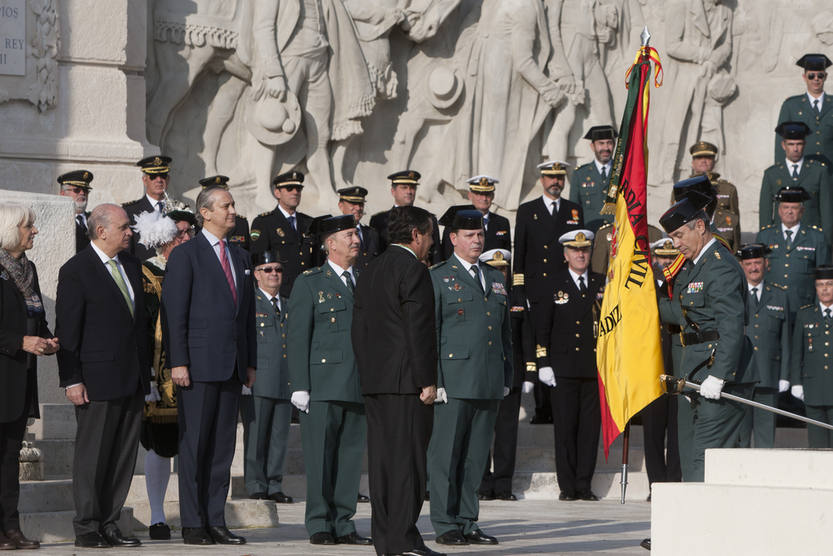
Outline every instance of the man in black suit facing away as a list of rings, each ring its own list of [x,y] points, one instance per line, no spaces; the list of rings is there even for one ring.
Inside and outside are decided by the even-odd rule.
[[[224,511],[230,479],[230,469],[234,452],[237,416],[242,383],[251,388],[255,377],[256,354],[254,288],[250,258],[241,247],[229,244],[225,238],[235,225],[234,200],[229,192],[221,188],[207,188],[197,198],[197,218],[202,230],[194,239],[176,248],[169,257],[162,293],[162,301],[169,339],[168,352],[173,382],[178,386],[179,466],[180,511],[183,539],[186,544],[245,544],[245,538],[233,534],[226,528]]]
[[[91,243],[62,266],[59,272],[56,308],[56,332],[61,334],[61,348],[58,354],[60,385],[66,389],[66,396],[75,405],[77,426],[73,467],[73,493],[76,513],[73,523],[78,547],[140,546],[140,540],[123,536],[116,525],[131,483],[138,447],[144,394],[149,393],[150,363],[146,355],[146,321],[139,261],[127,253],[132,233],[127,213],[117,205],[103,204],[95,208],[88,219]]]
[[[436,396],[437,354],[433,288],[427,267],[422,263],[432,246],[432,215],[423,209],[408,206],[392,208],[388,224],[390,246],[371,263],[358,282],[355,297],[352,330],[352,342],[358,365],[367,419],[368,457],[372,519],[372,536],[377,553],[419,555],[438,554],[426,547],[416,526],[426,489],[426,452],[433,424],[433,402]]]

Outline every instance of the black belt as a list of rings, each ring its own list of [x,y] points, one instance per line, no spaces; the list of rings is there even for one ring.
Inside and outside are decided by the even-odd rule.
[[[689,346],[703,343],[711,341],[715,341],[719,339],[719,332],[715,330],[689,333],[680,333],[680,338],[682,346]]]

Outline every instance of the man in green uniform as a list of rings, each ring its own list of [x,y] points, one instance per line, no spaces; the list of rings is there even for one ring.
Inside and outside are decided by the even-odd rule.
[[[601,215],[600,212],[605,202],[612,166],[612,157],[615,146],[616,132],[612,126],[608,125],[592,126],[583,137],[590,141],[590,147],[594,154],[594,160],[577,168],[570,178],[570,194],[569,199],[582,207],[585,217],[585,227],[595,233],[601,225],[613,223],[613,215]]]
[[[789,390],[789,355],[791,324],[788,296],[783,288],[764,281],[765,257],[768,249],[764,244],[745,244],[737,253],[746,278],[748,294],[746,335],[753,347],[753,353],[745,373],[747,380],[755,383],[752,400],[774,407],[778,404],[778,394]],[[773,448],[774,444],[776,420],[774,413],[747,407],[742,442],[742,446],[749,447],[753,430],[755,448]]]
[[[498,270],[479,263],[484,241],[482,214],[474,209],[457,212],[451,226],[450,238],[454,246],[454,255],[430,269],[433,284],[439,357],[438,376],[433,430],[428,449],[428,467],[431,520],[437,536],[435,542],[448,545],[497,544],[497,540],[481,531],[477,524],[479,505],[477,491],[485,470],[500,400],[509,393],[512,382],[512,356],[509,302],[503,276]]]
[[[766,281],[786,290],[789,300],[790,322],[794,322],[795,314],[799,307],[812,303],[814,296],[814,268],[829,263],[830,257],[830,248],[821,231],[814,226],[807,226],[803,219],[804,209],[803,204],[809,197],[802,188],[783,188],[777,193],[779,223],[764,227],[756,236],[756,242],[768,246],[768,268],[765,274]]]
[[[357,367],[351,341],[351,327],[356,274],[353,265],[358,255],[360,246],[353,215],[342,215],[319,220],[317,231],[327,252],[327,261],[319,267],[304,272],[297,280],[289,300],[288,356],[290,375],[291,402],[299,410],[307,485],[305,523],[312,544],[372,544],[370,539],[358,535],[351,518],[355,514],[366,436],[366,423]]]
[[[805,137],[812,132],[804,122],[783,122],[775,130],[783,139],[781,144],[786,156],[785,162],[775,164],[765,170],[760,193],[759,210],[759,221],[762,228],[775,222],[774,209],[775,195],[783,187],[791,188],[802,187],[809,196],[804,204],[804,224],[821,228],[829,245],[833,239],[833,194],[830,176],[830,168],[825,162],[804,156]]]
[[[702,481],[704,477],[704,458],[706,448],[737,448],[745,412],[742,405],[720,398],[722,389],[744,395],[748,389],[742,384],[743,362],[741,357],[745,346],[744,329],[746,292],[743,271],[733,256],[713,235],[709,227],[709,218],[704,209],[711,199],[696,192],[689,192],[685,198],[672,206],[659,220],[687,262],[675,279],[672,298],[659,298],[660,315],[664,322],[681,326],[682,354],[679,375],[700,384],[700,393],[679,400],[680,406],[691,403],[690,412],[680,411],[679,443],[691,445],[691,451],[681,451],[681,464],[684,481]],[[690,421],[683,424],[684,417]]]
[[[833,425],[833,374],[830,370],[833,351],[831,340],[833,333],[833,267],[825,265],[817,268],[815,272],[815,282],[816,298],[814,303],[803,306],[798,312],[792,338],[792,395],[804,401],[807,417]],[[808,439],[810,448],[833,448],[833,431],[812,425],[808,425]]]
[[[718,151],[717,145],[704,141],[699,141],[690,147],[692,172],[690,177],[701,175],[707,175],[715,191],[716,204],[713,216],[713,222],[719,234],[729,241],[731,248],[737,250],[740,246],[740,220],[738,196],[736,187],[728,181],[721,178],[719,173],[713,172]]]
[[[833,108],[833,99],[824,93],[824,87],[827,75],[827,68],[833,63],[825,54],[805,54],[795,64],[803,68],[803,79],[806,86],[806,93],[788,98],[783,103],[779,114],[778,123],[797,121],[805,123],[810,128],[810,139],[808,140],[807,153],[808,158],[816,158],[824,162],[829,166],[833,160]],[[775,136],[775,164],[783,163],[785,159],[784,151],[780,147],[780,138]]]

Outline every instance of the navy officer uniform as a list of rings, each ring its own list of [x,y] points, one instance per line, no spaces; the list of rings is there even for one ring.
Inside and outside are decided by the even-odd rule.
[[[360,221],[361,217],[359,216],[356,221],[356,228],[360,243],[360,252],[354,265],[360,272],[366,269],[370,262],[378,256],[381,252],[381,242],[378,231],[371,226],[362,225]],[[364,208],[368,191],[366,188],[359,186],[353,186],[344,188],[338,190],[340,205],[345,202],[348,207],[361,205],[360,214],[364,215]]]
[[[91,188],[91,182],[93,179],[93,174],[87,170],[82,170],[68,172],[61,175],[56,179],[62,188],[67,186],[81,188],[85,190],[88,199]],[[87,211],[75,215],[75,234],[76,254],[83,249],[90,243],[89,233],[87,223],[87,219],[90,213]]]
[[[510,223],[508,219],[491,211],[487,210],[483,215],[485,239],[483,250],[488,251],[495,249],[500,249],[511,251],[511,242]],[[450,231],[449,226],[458,210],[476,210],[473,204],[467,205],[455,205],[449,208],[439,220],[439,224],[445,227],[442,236],[442,247],[443,259],[450,257],[454,250],[450,238]],[[470,194],[485,195],[493,199],[495,187],[499,180],[485,175],[478,175],[468,180]]]

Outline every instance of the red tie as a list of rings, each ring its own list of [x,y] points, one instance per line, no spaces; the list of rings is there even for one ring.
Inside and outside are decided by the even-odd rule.
[[[230,288],[235,305],[237,304],[237,293],[226,250],[226,244],[225,240],[221,240],[220,245],[220,262]]]

